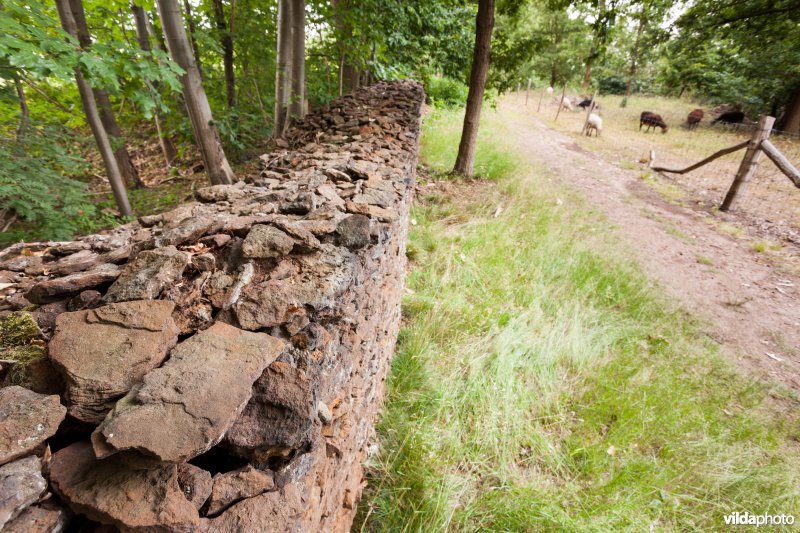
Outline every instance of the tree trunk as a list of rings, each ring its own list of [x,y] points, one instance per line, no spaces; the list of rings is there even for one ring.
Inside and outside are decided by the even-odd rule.
[[[305,63],[305,0],[292,0],[292,46],[291,44],[292,68],[291,70],[292,78],[291,82],[290,113],[292,120],[296,120],[301,119],[304,115]]]
[[[75,76],[86,117],[96,141],[107,172],[108,178],[118,207],[122,216],[132,216],[132,211],[127,196],[122,176],[113,152],[110,140],[101,120],[91,87],[84,78],[80,67],[75,67]],[[64,29],[77,40],[78,34],[76,23],[71,10],[69,0],[56,0],[57,9]]]
[[[635,42],[631,54],[631,65],[629,71],[629,76],[626,87],[626,96],[630,96],[632,91],[632,85],[637,69],[637,63],[640,46],[641,36],[644,28],[645,20],[644,12],[641,17],[640,16]]]
[[[494,0],[479,0],[478,10],[476,18],[476,36],[467,102],[461,140],[455,165],[454,172],[468,177],[473,174],[476,145],[481,110],[490,60],[492,30],[494,25]]]
[[[291,67],[291,22],[292,0],[279,0],[278,19],[277,58],[276,72],[274,137],[279,138],[283,137],[287,126]]]
[[[184,0],[184,8],[189,29],[189,38],[191,42],[191,47],[194,55],[194,59],[198,73],[201,79],[203,78],[199,49],[196,39],[196,29],[192,12],[191,5],[189,0]]]
[[[133,164],[125,142],[122,138],[122,133],[115,118],[107,91],[100,88],[92,88],[95,101],[105,130],[111,137],[111,143],[119,146],[113,151],[122,175],[129,186],[140,188],[144,187],[137,170]],[[70,9],[77,28],[77,38],[82,49],[87,50],[91,45],[91,37],[89,33],[84,10],[82,0],[69,0]]]
[[[202,81],[191,50],[178,0],[158,0],[159,13],[171,58],[186,72],[182,77],[183,95],[194,132],[196,141],[201,153],[209,179],[212,184],[229,184],[235,182],[236,178],[227,160],[216,128],[208,101],[202,85]]]
[[[225,19],[224,10],[222,0],[212,0],[215,20],[217,28],[220,33],[220,40],[223,50],[223,58],[224,74],[226,89],[227,104],[229,108],[235,107],[235,90],[234,53],[232,33]]]
[[[557,78],[557,68],[556,64],[553,64],[551,70],[550,83],[550,87],[554,87],[556,86]]]
[[[789,102],[781,118],[777,127],[780,130],[793,134],[800,134],[800,84],[795,89]]]
[[[12,70],[12,74],[14,81],[20,112],[20,117],[18,126],[16,132],[16,140],[18,143],[22,141],[27,131],[29,120],[29,110],[26,97],[22,83],[16,70]]]
[[[140,6],[131,3],[131,7],[136,25],[137,40],[141,49],[146,52],[151,52],[150,34],[148,17],[146,11]],[[177,151],[168,135],[165,134],[162,127],[163,121],[163,114],[161,110],[155,110],[154,118],[160,145],[166,164],[167,168],[171,167],[173,162],[177,156]],[[154,91],[158,92],[158,85],[154,85]]]
[[[349,23],[345,21],[342,15],[349,8],[349,0],[331,0],[334,11],[338,49],[341,56],[339,86],[340,84],[339,93],[340,97],[344,92],[350,92],[358,87],[359,83],[359,77],[358,70],[350,61],[347,52],[347,42],[352,39],[352,29]]]
[[[591,72],[595,56],[594,49],[588,58],[587,57],[586,64],[585,73],[583,78],[582,87],[582,91],[587,91],[591,77]]]

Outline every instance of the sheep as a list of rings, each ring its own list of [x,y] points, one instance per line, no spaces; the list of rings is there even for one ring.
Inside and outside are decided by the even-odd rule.
[[[603,124],[602,120],[600,116],[594,113],[590,113],[587,123],[586,128],[586,135],[591,137],[591,133],[594,129],[596,137],[602,133],[602,128]]]
[[[712,121],[712,126],[718,123],[729,124],[733,125],[736,130],[743,121],[745,117],[744,112],[736,110],[738,111],[731,111],[723,113]]]
[[[577,106],[583,108],[581,109],[586,109],[591,105],[592,101],[591,99],[582,99],[577,105]],[[594,105],[594,109],[598,109],[599,111],[600,107],[599,104],[595,101]]]
[[[660,127],[663,134],[667,133],[668,129],[668,125],[664,122],[663,118],[659,115],[648,111],[643,111],[640,116],[640,125],[639,130],[640,132],[643,125],[647,125],[647,129],[646,132],[649,132],[650,128]]]
[[[561,104],[563,110],[572,111],[573,111],[573,106],[571,101],[569,98],[565,97],[562,102]]]
[[[687,119],[688,129],[693,130],[697,128],[704,116],[704,111],[698,108],[689,113]]]
[[[551,87],[547,87],[546,91],[548,96],[552,96],[554,92],[554,91],[553,87],[549,86]]]

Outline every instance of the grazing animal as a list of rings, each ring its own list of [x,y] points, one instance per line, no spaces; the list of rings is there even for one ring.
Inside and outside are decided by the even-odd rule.
[[[643,125],[647,125],[647,129],[646,132],[649,132],[650,128],[660,127],[663,134],[667,133],[668,129],[668,125],[664,122],[663,118],[659,115],[648,111],[643,111],[640,116],[640,125],[639,130],[640,132]]]
[[[573,111],[573,106],[571,101],[569,98],[565,97],[562,102],[562,109],[564,110]]]
[[[600,116],[594,113],[590,113],[587,123],[586,130],[586,135],[591,137],[591,132],[594,131],[596,136],[599,136],[602,132],[603,122]]]
[[[697,128],[704,116],[704,111],[698,108],[689,113],[687,118],[688,128],[689,130],[693,130]]]
[[[590,99],[583,99],[580,103],[576,104],[583,109],[587,109],[591,104],[592,100]],[[594,109],[598,109],[600,108],[599,104],[595,101],[595,104]]]
[[[553,87],[547,87],[546,91],[548,95],[548,96],[552,96],[554,92],[554,91]]]
[[[712,121],[712,126],[718,123],[729,124],[736,126],[740,125],[743,121],[745,117],[744,113],[741,111],[729,111],[722,114]]]

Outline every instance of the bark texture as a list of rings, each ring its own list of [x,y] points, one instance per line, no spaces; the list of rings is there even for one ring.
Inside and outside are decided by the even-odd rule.
[[[304,117],[305,82],[305,0],[292,0],[292,72],[290,106],[290,115],[293,121]]]
[[[454,172],[466,176],[471,176],[473,172],[477,137],[481,110],[490,60],[492,31],[494,24],[494,0],[480,0],[476,20],[476,37],[465,116]]]
[[[237,180],[226,158],[204,89],[198,68],[191,51],[179,5],[177,0],[158,0],[158,7],[167,44],[171,57],[186,72],[182,77],[183,95],[194,132],[196,141],[202,155],[207,174],[212,184],[230,184]]]
[[[107,91],[101,88],[92,88],[102,123],[106,131],[111,137],[114,143],[119,145],[113,152],[123,177],[130,187],[145,187],[132,161],[126,145],[122,137],[122,132],[116,120]],[[82,0],[69,0],[70,7],[76,26],[77,38],[82,49],[87,50],[91,45],[91,37],[89,33],[84,10]]]
[[[108,177],[118,207],[122,216],[132,216],[132,211],[127,196],[122,176],[118,165],[107,133],[101,120],[91,87],[84,78],[80,68],[75,67],[75,76],[87,121],[93,133],[106,169]],[[73,37],[78,38],[77,27],[70,6],[69,0],[56,0],[56,4],[63,28]]]

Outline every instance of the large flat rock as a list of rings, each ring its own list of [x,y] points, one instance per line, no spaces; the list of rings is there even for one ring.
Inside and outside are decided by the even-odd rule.
[[[279,356],[285,347],[283,342],[264,333],[247,332],[218,321],[207,330],[202,331],[176,347],[167,363],[146,375],[143,382],[122,399],[91,437],[98,457],[104,457],[122,450],[133,449],[167,462],[183,462],[203,453],[219,442],[245,407],[252,394],[252,386],[267,366]]]
[[[11,386],[0,389],[0,464],[4,464],[10,461],[27,455],[48,438],[55,434],[66,413],[66,408],[62,406],[58,395],[47,396],[39,394],[19,386]]]
[[[5,524],[17,516],[29,506],[37,501],[40,496],[47,488],[47,484],[41,473],[41,464],[39,458],[35,456],[30,456],[7,464],[0,467],[0,531],[4,528]]]
[[[111,304],[95,309],[62,314],[57,317],[55,334],[49,345],[50,357],[67,382],[66,397],[70,414],[83,421],[98,424],[113,407],[116,401],[123,396],[150,371],[160,364],[177,341],[178,329],[171,316],[174,306],[171,301],[144,300]]]
[[[193,531],[200,522],[198,511],[182,492],[178,482],[177,466],[170,464],[151,464],[135,458],[120,456],[97,461],[90,443],[83,440],[53,454],[50,470],[51,484],[60,497],[77,513],[83,514],[96,521],[115,526],[125,531],[167,532],[180,531]]]

